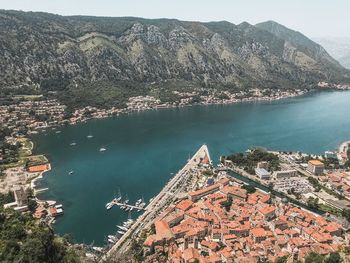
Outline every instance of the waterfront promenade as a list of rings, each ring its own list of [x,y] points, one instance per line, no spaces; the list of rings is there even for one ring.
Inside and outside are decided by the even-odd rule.
[[[132,238],[137,236],[141,230],[145,229],[151,225],[153,221],[161,212],[165,208],[172,202],[173,202],[178,194],[185,192],[185,187],[188,183],[191,175],[191,171],[198,166],[198,165],[205,156],[208,158],[211,164],[211,161],[207,145],[202,145],[200,148],[187,163],[165,186],[159,193],[149,204],[145,209],[144,214],[140,216],[132,226],[114,245],[107,253],[105,257],[101,260],[108,259],[113,260],[118,258],[124,254],[129,248]]]

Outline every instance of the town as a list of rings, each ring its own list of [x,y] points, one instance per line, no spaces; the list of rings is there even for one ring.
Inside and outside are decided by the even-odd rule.
[[[349,259],[349,244],[348,223],[328,213],[319,213],[315,207],[308,207],[306,202],[293,203],[292,195],[314,194],[316,186],[311,184],[297,169],[293,169],[279,159],[287,155],[291,157],[293,153],[278,154],[259,149],[255,154],[268,161],[257,161],[254,176],[258,182],[267,181],[260,186],[269,185],[273,181],[276,186],[270,186],[275,192],[265,191],[260,187],[254,187],[233,176],[233,170],[240,174],[240,170],[233,169],[235,158],[222,157],[219,166],[213,167],[207,147],[203,146],[192,159],[196,163],[185,173],[180,172],[171,180],[178,180],[179,175],[185,176],[186,187],[181,187],[177,184],[168,184],[173,190],[171,195],[163,195],[170,190],[165,188],[155,199],[170,200],[156,204],[157,210],[151,217],[140,217],[139,222],[144,228],[135,227],[131,230],[108,251],[108,259],[123,259],[130,252],[138,262],[167,262],[170,258],[172,262],[264,262],[286,262],[303,261],[315,254],[326,257],[341,252],[343,258]],[[303,171],[311,176],[324,176],[324,165],[320,160],[310,159],[306,165],[299,163]],[[154,212],[154,204],[145,210]],[[276,167],[276,171],[270,174],[268,169]],[[299,158],[306,157],[299,152]],[[349,147],[349,142],[341,146]],[[252,154],[253,150],[246,155]],[[274,192],[285,195],[278,195]]]

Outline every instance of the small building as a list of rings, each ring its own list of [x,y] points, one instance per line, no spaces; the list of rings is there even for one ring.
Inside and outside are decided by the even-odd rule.
[[[278,180],[279,179],[288,179],[292,177],[296,177],[298,174],[299,173],[295,170],[294,169],[290,170],[276,171],[273,173],[273,177]]]
[[[308,163],[307,170],[312,173],[316,175],[322,175],[324,171],[324,163],[320,161],[315,159],[316,160],[310,160]]]
[[[269,180],[271,176],[271,175],[266,169],[262,168],[255,168],[255,173],[260,179],[265,180]]]

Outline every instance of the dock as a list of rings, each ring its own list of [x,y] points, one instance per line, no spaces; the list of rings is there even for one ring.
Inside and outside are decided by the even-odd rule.
[[[116,205],[120,207],[123,206],[130,208],[132,208],[138,210],[145,210],[145,207],[143,207],[132,205],[119,202],[115,201],[117,200],[113,200],[109,203],[113,203],[111,204]]]

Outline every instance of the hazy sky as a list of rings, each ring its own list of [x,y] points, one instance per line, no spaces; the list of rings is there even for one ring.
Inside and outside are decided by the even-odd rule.
[[[12,9],[28,11],[42,11],[65,15],[85,15],[108,16],[135,16],[149,18],[175,18],[183,20],[210,21],[226,20],[237,24],[243,21],[246,21],[253,24],[268,20],[274,20],[291,28],[300,31],[310,37],[327,36],[331,36],[350,37],[350,0],[210,0],[101,0],[0,0],[0,9]]]

